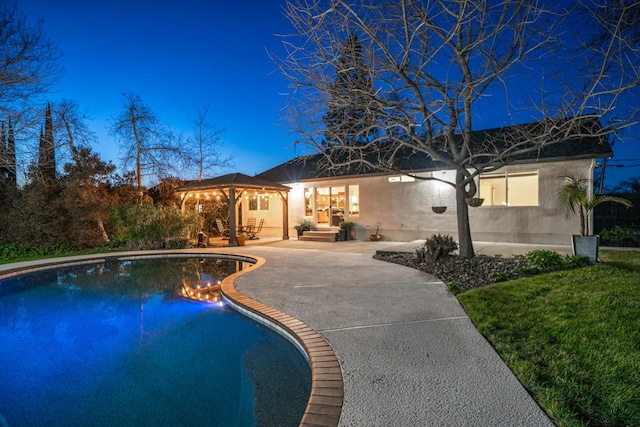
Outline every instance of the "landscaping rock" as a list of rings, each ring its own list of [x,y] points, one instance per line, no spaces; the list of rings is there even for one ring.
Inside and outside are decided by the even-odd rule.
[[[426,262],[421,264],[416,255],[409,253],[384,253],[375,255],[374,259],[400,264],[426,272],[438,278],[451,287],[451,284],[460,290],[466,290],[501,281],[511,280],[528,275],[523,270],[534,268],[536,264],[523,257],[509,257],[478,255],[473,258],[465,258],[458,256],[448,256],[440,259],[434,263]]]

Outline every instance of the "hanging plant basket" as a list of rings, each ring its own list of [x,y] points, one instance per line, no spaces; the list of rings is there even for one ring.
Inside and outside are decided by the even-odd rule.
[[[432,206],[432,211],[437,214],[441,214],[445,212],[447,208],[446,206]]]
[[[484,201],[484,198],[466,198],[465,200],[468,205],[472,207],[478,207],[482,205]]]

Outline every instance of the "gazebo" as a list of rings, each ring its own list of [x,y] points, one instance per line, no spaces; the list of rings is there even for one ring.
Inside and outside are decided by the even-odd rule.
[[[252,191],[270,194],[275,194],[281,199],[283,208],[282,216],[283,220],[282,228],[283,232],[283,240],[288,240],[288,193],[291,189],[286,186],[263,179],[252,177],[239,173],[234,173],[213,178],[195,181],[190,181],[174,189],[181,197],[181,211],[185,212],[185,204],[189,197],[209,194],[217,196],[221,196],[229,203],[229,246],[237,246],[237,206],[244,193],[248,191]]]

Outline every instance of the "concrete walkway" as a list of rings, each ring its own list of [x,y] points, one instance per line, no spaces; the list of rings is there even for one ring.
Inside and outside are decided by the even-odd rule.
[[[267,260],[265,265],[238,278],[235,285],[240,292],[302,321],[319,333],[329,342],[341,364],[344,382],[344,404],[339,426],[538,426],[553,425],[491,347],[475,328],[456,299],[438,279],[413,269],[372,259],[372,248],[381,249],[380,242],[352,242],[351,251],[345,251],[351,242],[320,244],[316,242],[285,241],[267,245],[224,249],[229,252],[259,255]],[[309,244],[315,245],[316,249],[302,249]],[[500,253],[507,254],[503,247]]]
[[[344,385],[344,401],[339,426],[549,426],[553,425],[471,322],[457,300],[437,278],[410,268],[375,260],[371,256],[378,250],[399,250],[413,252],[423,242],[348,242],[328,243],[288,241],[262,239],[243,247],[187,250],[255,255],[267,259],[264,265],[239,277],[235,285],[241,293],[298,319],[322,335],[333,348],[342,368]],[[476,244],[476,253],[501,254],[525,253],[539,246]],[[0,271],[16,268],[16,264],[0,265]],[[23,267],[52,261],[45,261],[21,263]],[[566,247],[553,248],[564,252]]]

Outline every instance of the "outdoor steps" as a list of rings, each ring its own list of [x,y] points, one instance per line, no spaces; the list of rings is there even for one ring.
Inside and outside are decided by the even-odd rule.
[[[338,231],[304,231],[302,236],[299,237],[298,240],[303,241],[308,241],[329,242],[334,242],[338,240]]]

